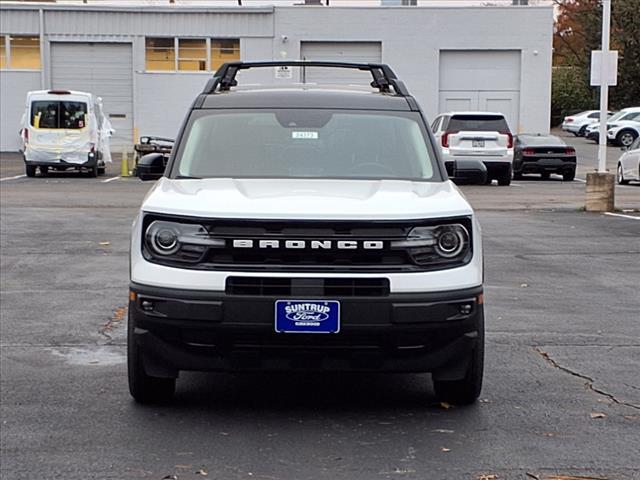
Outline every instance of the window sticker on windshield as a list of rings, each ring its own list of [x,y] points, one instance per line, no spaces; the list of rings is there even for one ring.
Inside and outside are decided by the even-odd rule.
[[[292,139],[302,139],[306,140],[315,139],[313,140],[318,139],[318,132],[308,131],[293,131],[292,134]]]

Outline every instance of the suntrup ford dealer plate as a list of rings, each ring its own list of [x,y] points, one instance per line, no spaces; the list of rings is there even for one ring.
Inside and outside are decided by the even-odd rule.
[[[278,300],[275,304],[275,330],[280,333],[335,333],[339,332],[340,326],[340,304],[338,301],[316,300]]]

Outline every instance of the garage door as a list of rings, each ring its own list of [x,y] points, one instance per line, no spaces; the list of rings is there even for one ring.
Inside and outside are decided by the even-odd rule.
[[[51,43],[51,78],[52,88],[86,91],[103,98],[104,111],[108,114],[113,127],[117,131],[111,141],[114,149],[132,145],[133,135],[133,91],[132,68],[132,44],[104,43]]]
[[[382,49],[380,42],[301,42],[301,60],[318,61],[330,61],[364,63],[381,63]],[[371,83],[371,74],[366,72],[332,69],[309,68],[304,71],[302,81],[307,83],[342,84],[349,83],[361,85]]]
[[[520,78],[521,66],[520,51],[440,51],[440,75],[439,112],[456,111],[483,111],[502,112],[507,118],[513,131],[519,131]]]

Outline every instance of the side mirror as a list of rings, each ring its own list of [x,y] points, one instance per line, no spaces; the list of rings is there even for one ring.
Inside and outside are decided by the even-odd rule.
[[[151,180],[156,180],[160,178],[164,175],[166,165],[168,158],[164,155],[160,153],[151,153],[141,157],[137,165],[136,171],[139,178],[144,181]]]
[[[462,159],[454,161],[453,176],[453,181],[460,184],[485,184],[487,179],[487,168],[481,160],[471,159]]]

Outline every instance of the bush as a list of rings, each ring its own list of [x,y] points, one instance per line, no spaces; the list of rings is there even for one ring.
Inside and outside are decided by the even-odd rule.
[[[588,83],[581,68],[577,67],[568,67],[561,66],[553,68],[552,81],[551,122],[552,127],[560,124],[565,116],[582,111],[592,109],[597,109],[597,96]]]

